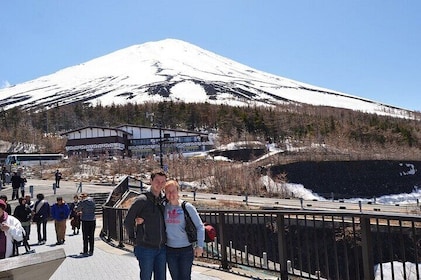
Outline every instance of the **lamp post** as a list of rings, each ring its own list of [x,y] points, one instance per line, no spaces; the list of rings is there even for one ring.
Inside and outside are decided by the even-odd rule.
[[[163,169],[163,148],[162,141],[163,143],[162,136],[162,119],[158,121],[159,135],[159,152],[160,164],[160,168]],[[147,111],[146,116],[146,118],[149,118],[152,124],[154,121],[154,113],[148,113]]]
[[[160,166],[162,170],[163,168],[163,159],[162,144],[163,140],[162,142],[162,125],[160,121],[159,123],[159,144],[160,160]]]

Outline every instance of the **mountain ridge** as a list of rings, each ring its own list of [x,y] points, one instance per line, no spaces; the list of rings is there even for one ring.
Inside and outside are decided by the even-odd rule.
[[[18,106],[24,109],[36,110],[42,108],[48,108],[81,102],[89,102],[95,106],[95,104],[109,105],[116,104],[155,102],[166,100],[185,102],[208,102],[214,104],[225,104],[237,106],[275,106],[279,104],[306,104],[318,106],[328,106],[398,117],[412,117],[412,111],[336,91],[315,86],[278,76],[255,69],[183,41],[175,39],[167,39],[131,46],[71,67],[64,68],[52,74],[0,90],[0,106],[5,110]]]

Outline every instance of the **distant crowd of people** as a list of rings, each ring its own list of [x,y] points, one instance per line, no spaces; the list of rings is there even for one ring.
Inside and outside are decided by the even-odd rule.
[[[15,171],[10,174],[6,169],[4,165],[1,169],[0,178],[0,190],[7,184],[12,184],[12,200],[20,198],[19,197],[19,193],[21,197],[25,197],[25,188],[27,181],[27,179],[23,176],[22,176],[20,172],[16,171]]]
[[[151,280],[153,274],[154,280],[166,280],[166,267],[168,267],[172,280],[182,280],[191,279],[192,266],[194,258],[202,255],[205,241],[208,236],[208,232],[195,207],[191,203],[184,201],[180,198],[180,186],[177,180],[168,180],[165,170],[156,170],[150,174],[150,188],[138,196],[134,201],[128,211],[124,221],[124,226],[128,235],[134,246],[134,254],[138,261],[141,280]],[[94,254],[94,234],[96,226],[95,209],[95,202],[88,194],[84,193],[74,196],[73,202],[68,203],[60,196],[56,197],[56,201],[51,207],[42,193],[37,194],[35,202],[31,201],[30,195],[23,193],[14,211],[13,216],[5,196],[0,197],[0,221],[3,221],[0,233],[0,258],[13,256],[13,241],[20,242],[25,246],[26,252],[30,252],[30,247],[28,243],[32,223],[36,223],[37,231],[38,245],[44,245],[47,240],[47,223],[50,219],[54,221],[56,236],[56,245],[65,244],[67,221],[69,220],[74,235],[78,235],[80,227],[82,228],[83,243],[81,255],[89,256]],[[56,173],[55,187],[60,187],[61,174]],[[17,197],[14,193],[13,198]]]
[[[72,202],[68,203],[61,196],[57,196],[55,204],[50,205],[42,193],[36,194],[36,201],[32,201],[30,194],[22,194],[22,197],[18,198],[18,203],[13,212],[6,195],[0,195],[0,259],[7,258],[19,254],[19,246],[23,245],[25,249],[25,254],[34,252],[28,242],[30,237],[32,223],[36,225],[38,242],[37,245],[44,245],[47,240],[47,222],[53,219],[56,235],[56,245],[61,245],[65,243],[65,235],[67,227],[67,221],[70,221],[70,225],[74,235],[79,234],[80,227],[82,230],[83,248],[81,255],[87,256],[93,254],[94,250],[95,212],[95,202],[86,192],[79,195],[75,195]]]

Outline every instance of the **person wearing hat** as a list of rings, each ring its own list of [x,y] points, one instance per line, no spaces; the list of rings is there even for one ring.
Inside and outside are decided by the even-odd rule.
[[[11,207],[10,205],[7,201],[8,199],[6,195],[0,195],[0,200],[3,200],[5,202],[6,206],[5,212],[6,211],[10,216],[12,213]]]
[[[95,203],[92,197],[90,197],[87,193],[83,193],[79,195],[81,199],[76,208],[76,212],[80,212],[80,218],[82,225],[83,250],[80,254],[84,256],[89,256],[93,255],[94,249],[94,236],[96,225]]]
[[[10,215],[5,211],[6,207],[6,203],[0,199],[0,259],[8,258],[13,255],[13,241],[18,241],[19,242],[23,240],[23,234],[24,230],[19,220],[14,217]]]

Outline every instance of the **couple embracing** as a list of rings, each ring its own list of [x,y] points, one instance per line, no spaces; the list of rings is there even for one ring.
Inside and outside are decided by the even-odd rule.
[[[133,203],[128,212],[124,223],[129,237],[135,245],[134,252],[139,264],[141,280],[150,280],[153,273],[155,280],[166,280],[166,264],[168,264],[170,274],[173,280],[182,280],[191,279],[191,272],[194,256],[202,256],[204,243],[204,226],[195,207],[189,203],[185,203],[185,208],[194,224],[197,230],[197,242],[190,243],[185,228],[186,225],[182,202],[179,197],[180,186],[175,180],[168,180],[165,171],[158,170],[151,173],[151,187],[149,191],[139,196]],[[161,191],[165,190],[165,197]]]

